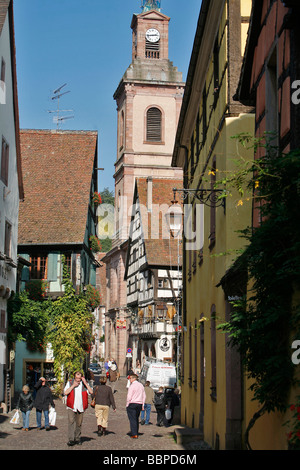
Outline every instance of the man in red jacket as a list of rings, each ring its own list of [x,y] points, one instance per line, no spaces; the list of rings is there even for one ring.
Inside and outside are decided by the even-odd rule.
[[[69,440],[67,444],[68,446],[72,446],[76,444],[81,445],[80,437],[84,411],[88,408],[88,393],[92,395],[93,391],[89,385],[81,372],[75,372],[74,376],[74,380],[68,382],[64,390],[64,395],[67,396],[68,425],[68,434]]]

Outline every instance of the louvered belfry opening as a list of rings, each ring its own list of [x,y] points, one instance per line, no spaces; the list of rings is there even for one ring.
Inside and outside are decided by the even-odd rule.
[[[145,54],[145,58],[155,59],[159,59],[160,53],[160,41],[154,42],[156,43],[151,42],[146,39]]]
[[[147,126],[146,139],[147,141],[151,141],[160,142],[162,137],[161,133],[162,116],[161,112],[158,108],[154,107],[151,107],[147,112]]]

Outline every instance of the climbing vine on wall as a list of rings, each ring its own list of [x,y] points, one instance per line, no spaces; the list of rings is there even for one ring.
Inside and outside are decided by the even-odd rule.
[[[256,228],[249,227],[242,231],[240,235],[248,241],[246,248],[236,261],[242,270],[247,270],[249,278],[247,299],[234,303],[230,320],[218,327],[229,334],[229,344],[238,348],[248,376],[252,381],[251,389],[254,397],[262,406],[249,422],[246,432],[246,445],[250,448],[249,431],[259,417],[266,412],[279,411],[284,412],[287,408],[290,389],[295,382],[295,366],[291,360],[291,344],[294,338],[300,338],[300,307],[295,301],[295,292],[300,289],[300,226],[299,222],[300,204],[300,149],[286,154],[280,153],[266,144],[264,157],[238,169],[236,174],[226,179],[226,183],[239,189],[243,197],[248,190],[248,200],[253,195],[254,204],[259,205],[261,224]],[[250,139],[246,139],[243,144],[249,144]]]

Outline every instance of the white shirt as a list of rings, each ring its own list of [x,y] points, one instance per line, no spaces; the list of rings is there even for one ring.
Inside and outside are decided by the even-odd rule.
[[[80,382],[80,384],[72,390],[74,390],[74,400],[73,409],[69,407],[66,408],[71,409],[75,412],[77,411],[80,412],[84,412],[83,406],[82,395],[82,382]],[[72,383],[68,382],[65,387],[64,392],[72,385],[70,384]]]

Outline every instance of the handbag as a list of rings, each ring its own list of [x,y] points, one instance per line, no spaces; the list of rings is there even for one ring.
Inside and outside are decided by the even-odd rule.
[[[169,408],[165,410],[165,417],[167,420],[171,419],[171,411]]]
[[[10,421],[11,424],[17,424],[15,425],[19,424],[20,420],[20,417],[19,412],[17,409],[13,416],[11,420]]]
[[[96,402],[96,397],[94,397],[91,402],[90,405],[92,408],[95,408]],[[98,386],[95,390],[95,395],[97,392]]]

